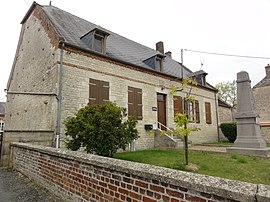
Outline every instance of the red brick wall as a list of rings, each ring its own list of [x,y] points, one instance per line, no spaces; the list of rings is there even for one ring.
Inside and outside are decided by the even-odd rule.
[[[168,202],[191,201],[201,202],[212,201],[251,201],[255,200],[254,196],[249,194],[254,188],[254,194],[258,186],[246,183],[241,183],[227,180],[188,173],[147,165],[107,158],[76,152],[66,151],[62,151],[51,148],[47,148],[40,146],[34,146],[19,143],[21,144],[12,144],[11,165],[17,170],[36,181],[65,200],[94,201],[128,201],[132,202],[141,201],[148,202],[161,201]],[[247,193],[244,192],[247,188]]]

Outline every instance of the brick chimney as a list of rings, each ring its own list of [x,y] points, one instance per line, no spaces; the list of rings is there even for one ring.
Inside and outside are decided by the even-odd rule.
[[[156,50],[163,54],[164,54],[164,46],[162,41],[158,42],[156,44]]]
[[[270,79],[270,65],[268,64],[265,68],[266,74],[266,78],[269,79]]]
[[[165,54],[167,57],[172,58],[172,52],[171,51],[167,51]]]

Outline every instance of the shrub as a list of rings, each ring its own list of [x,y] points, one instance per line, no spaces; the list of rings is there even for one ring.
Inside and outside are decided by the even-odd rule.
[[[220,127],[222,132],[227,139],[231,142],[233,143],[236,139],[237,135],[237,129],[236,122],[229,122],[227,123],[221,123]]]
[[[66,144],[67,148],[73,150],[79,150],[82,146],[87,153],[93,153],[99,155],[112,157],[114,153],[116,153],[118,149],[125,149],[131,141],[138,138],[138,132],[136,126],[137,121],[133,118],[126,118],[126,109],[118,106],[114,103],[109,102],[103,105],[87,106],[79,110],[75,116],[76,117],[70,117],[65,120],[66,131],[65,134],[67,137]]]

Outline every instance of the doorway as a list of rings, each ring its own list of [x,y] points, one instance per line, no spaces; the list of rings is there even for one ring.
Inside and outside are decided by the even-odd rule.
[[[159,122],[164,125],[164,126],[161,125],[161,129],[164,130],[166,130],[165,125],[166,127],[166,94],[163,94],[157,93],[157,106],[158,122]]]

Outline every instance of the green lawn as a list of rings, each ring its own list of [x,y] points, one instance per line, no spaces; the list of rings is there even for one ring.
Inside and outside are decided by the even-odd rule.
[[[119,153],[115,155],[115,158],[132,161],[155,165],[169,168],[181,170],[185,170],[191,172],[203,174],[236,180],[249,182],[259,184],[266,184],[270,185],[270,159],[267,159],[256,157],[241,156],[236,154],[221,154],[198,151],[189,151],[189,159],[190,163],[197,164],[200,168],[196,171],[191,171],[186,169],[182,164],[182,151],[176,150],[143,150],[145,151],[127,152]]]
[[[232,143],[228,141],[222,141],[218,142],[207,142],[202,144],[212,145],[223,146],[229,146],[227,147],[233,146],[233,143]],[[270,147],[270,143],[267,143],[267,147]]]

